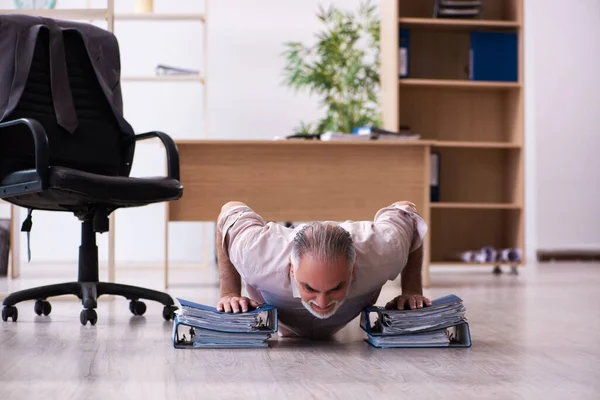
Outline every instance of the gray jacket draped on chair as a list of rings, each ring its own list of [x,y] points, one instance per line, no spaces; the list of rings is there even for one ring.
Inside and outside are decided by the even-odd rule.
[[[73,30],[81,35],[100,86],[113,112],[122,132],[133,135],[133,129],[123,117],[123,106],[120,79],[120,61],[117,39],[112,33],[89,24],[57,20],[33,16],[10,14],[12,15],[0,15],[0,122],[5,121],[18,103],[24,89],[30,69],[36,43],[39,34],[42,29],[49,29],[49,40],[50,70],[53,101],[58,124],[72,134],[77,127],[78,123],[69,84],[62,31]]]

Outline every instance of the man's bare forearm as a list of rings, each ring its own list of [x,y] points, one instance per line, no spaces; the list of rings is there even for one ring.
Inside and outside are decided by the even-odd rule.
[[[422,246],[409,254],[407,263],[401,274],[402,295],[411,294],[423,295],[422,282],[423,247]]]
[[[240,296],[241,292],[241,277],[230,260],[223,248],[223,235],[219,228],[217,228],[216,239],[217,262],[218,262],[220,286],[220,297],[231,296]],[[225,242],[225,247],[228,245]]]

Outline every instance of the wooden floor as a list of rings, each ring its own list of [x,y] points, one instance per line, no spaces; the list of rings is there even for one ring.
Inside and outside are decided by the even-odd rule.
[[[131,317],[126,300],[101,301],[98,308],[99,320],[95,327],[82,327],[78,320],[80,305],[73,301],[54,301],[51,317],[35,317],[32,303],[20,304],[18,323],[0,323],[0,399],[179,399],[286,399],[462,399],[600,399],[600,264],[549,264],[524,268],[519,276],[492,276],[487,268],[464,271],[433,270],[433,287],[425,291],[431,298],[454,292],[464,299],[472,331],[473,347],[469,349],[409,349],[377,350],[366,345],[356,320],[331,341],[309,342],[276,338],[269,350],[174,350],[171,344],[172,325],[162,320],[159,305],[149,304],[145,317]],[[215,283],[195,284],[198,271],[181,270],[170,293],[213,303],[217,294]],[[126,283],[160,282],[160,272],[120,272],[117,278]],[[0,281],[0,292],[40,282],[25,277],[19,282]],[[384,303],[397,293],[397,287],[388,286],[379,301]],[[215,275],[204,270],[204,278]],[[189,275],[195,277],[184,284]]]

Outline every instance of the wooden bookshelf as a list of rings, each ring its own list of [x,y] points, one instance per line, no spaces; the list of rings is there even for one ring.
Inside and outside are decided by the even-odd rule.
[[[506,209],[519,209],[523,206],[515,203],[480,203],[468,202],[464,203],[458,202],[430,202],[430,208],[451,209],[499,209],[497,210]]]
[[[500,90],[517,89],[521,88],[521,84],[517,82],[479,82],[455,79],[456,80],[446,79],[401,79],[397,82],[400,86],[409,87],[419,87],[444,88],[448,88],[482,90],[486,90],[495,89]]]
[[[455,19],[441,19],[435,20],[431,24],[454,24],[458,25],[479,24],[477,26],[484,24],[513,23],[520,27],[522,20],[522,0],[484,0],[480,18],[476,19],[463,20]],[[387,17],[397,19],[395,22],[398,23],[403,19],[411,20],[416,19],[420,20],[427,19],[431,19],[434,6],[434,0],[400,0],[398,1],[390,1],[389,9],[394,8],[398,12],[394,14],[388,14]],[[382,4],[389,1],[383,0]]]
[[[78,20],[87,21],[104,20],[108,18],[110,13],[110,4],[108,9],[99,8],[95,9],[90,8],[72,9],[4,9],[0,10],[0,14],[19,14],[66,20]]]
[[[381,73],[383,124],[385,129],[398,130],[401,125],[408,125],[413,132],[420,134],[422,140],[429,143],[429,151],[438,153],[440,158],[439,202],[433,202],[428,198],[425,209],[419,211],[429,224],[429,233],[425,242],[425,258],[424,283],[430,285],[429,265],[490,267],[497,265],[520,266],[524,263],[509,264],[505,263],[480,264],[456,262],[456,254],[462,251],[478,250],[485,246],[493,246],[498,249],[519,248],[524,253],[524,201],[523,36],[523,0],[486,0],[483,4],[482,13],[479,19],[432,19],[434,0],[381,0]],[[518,35],[518,78],[516,82],[470,80],[470,35],[472,31],[514,32]],[[399,31],[402,27],[410,30],[408,66],[408,77],[399,78]],[[431,166],[429,161],[426,170],[431,173]]]
[[[190,74],[188,75],[163,75],[155,76],[151,75],[145,76],[142,75],[138,76],[128,76],[126,75],[121,77],[121,81],[126,82],[198,82],[203,84],[205,83],[204,76],[197,74]]]
[[[440,140],[432,142],[432,147],[437,148],[451,147],[460,148],[495,148],[514,149],[518,149],[522,147],[522,145],[518,143],[508,142],[482,141],[463,141],[455,140],[449,141]]]
[[[522,267],[526,264],[520,263],[508,263],[504,262],[488,263],[477,263],[459,262],[453,261],[455,262],[432,262],[429,266],[442,267],[486,267],[505,266],[518,267]]]
[[[420,18],[399,18],[399,23],[404,27],[417,28],[434,28],[438,27],[442,28],[459,29],[466,29],[479,28],[488,29],[501,28],[512,29],[520,27],[519,22],[515,21],[490,20],[478,19],[468,20],[446,19]]]
[[[9,279],[14,279],[20,277],[20,234],[21,222],[19,208],[12,205],[12,204],[0,199],[0,217],[8,217],[10,220],[10,228],[9,240],[10,244],[9,259],[9,266],[7,275]],[[0,298],[4,297],[7,294],[0,292]]]
[[[90,21],[103,20],[107,19],[111,14],[115,20],[128,21],[195,21],[206,22],[206,15],[202,13],[187,13],[189,14],[177,13],[114,13],[114,8],[109,5],[107,9],[99,8],[61,9],[4,9],[0,10],[0,14],[16,14],[37,16],[49,18],[69,20],[85,20]]]
[[[191,13],[187,14],[175,13],[115,13],[115,19],[123,21],[177,21],[181,22],[186,21],[196,21],[205,22],[206,18],[205,14],[199,13]]]

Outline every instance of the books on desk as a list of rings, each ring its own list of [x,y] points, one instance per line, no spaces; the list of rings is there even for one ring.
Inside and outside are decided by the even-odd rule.
[[[354,127],[352,134],[327,132],[319,136],[321,141],[371,141],[375,140],[384,141],[394,141],[417,140],[422,137],[418,134],[412,133],[408,127],[403,126],[399,132],[390,131],[375,127],[370,126]]]
[[[465,314],[466,310],[461,299],[453,294],[433,300],[431,306],[413,310],[390,310],[380,307],[368,307],[361,314],[361,327],[368,335],[367,342],[375,347],[470,347],[471,343],[469,326]],[[371,320],[371,314],[376,314],[377,318],[373,323]]]
[[[174,319],[173,334],[173,344],[175,348],[239,348],[268,347],[268,340],[277,330],[277,309],[269,305],[263,305],[256,309],[243,313],[226,313],[217,311],[216,308],[177,298],[180,306]]]

